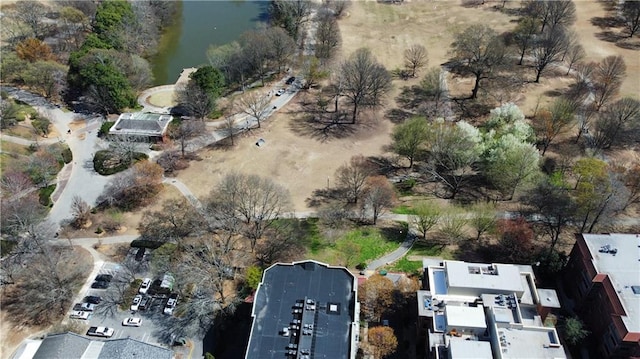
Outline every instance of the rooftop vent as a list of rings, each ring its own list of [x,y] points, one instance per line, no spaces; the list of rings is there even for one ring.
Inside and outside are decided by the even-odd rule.
[[[602,253],[609,253],[613,255],[616,255],[618,250],[616,249],[618,248],[613,248],[611,245],[607,244],[600,247],[599,252]]]
[[[640,295],[640,285],[633,285],[635,286],[631,286],[631,288],[634,294],[639,295]]]

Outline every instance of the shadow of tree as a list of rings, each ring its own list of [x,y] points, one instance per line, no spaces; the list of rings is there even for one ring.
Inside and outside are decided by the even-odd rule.
[[[610,30],[606,30],[606,31],[599,32],[595,34],[597,38],[603,41],[614,43],[617,43],[627,38],[629,38],[619,32],[615,32]]]
[[[323,205],[328,204],[341,198],[343,198],[344,193],[341,189],[335,188],[322,188],[314,190],[312,195],[305,200],[305,203],[310,207],[319,207]]]
[[[598,27],[602,29],[612,28],[617,27],[621,25],[620,20],[614,17],[610,16],[605,16],[607,17],[594,17],[590,19],[591,24]]]
[[[407,236],[407,223],[402,222],[395,222],[395,223],[383,226],[379,229],[379,233],[388,241],[399,243],[403,243]]]
[[[415,115],[414,113],[398,108],[394,108],[389,110],[385,113],[385,117],[395,124],[399,124],[403,122],[408,118]]]

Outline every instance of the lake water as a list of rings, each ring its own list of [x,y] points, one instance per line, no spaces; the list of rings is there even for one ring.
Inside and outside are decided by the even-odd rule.
[[[241,34],[247,30],[255,28],[258,22],[265,20],[268,1],[222,1],[182,0],[181,5],[181,13],[173,26],[167,28],[161,40],[159,52],[151,61],[155,81],[155,85],[173,84],[176,80],[183,68],[196,67],[207,63],[206,52],[210,45],[222,45],[236,40]]]

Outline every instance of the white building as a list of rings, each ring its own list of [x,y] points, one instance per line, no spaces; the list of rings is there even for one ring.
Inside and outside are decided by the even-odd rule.
[[[423,280],[423,290],[418,291],[419,335],[426,337],[427,350],[433,358],[494,358],[498,359],[517,358],[567,358],[560,342],[556,329],[544,322],[551,309],[561,307],[555,291],[547,289],[536,289],[535,278],[531,266],[499,264],[470,263],[458,261],[436,261],[432,260],[423,260],[424,273]]]

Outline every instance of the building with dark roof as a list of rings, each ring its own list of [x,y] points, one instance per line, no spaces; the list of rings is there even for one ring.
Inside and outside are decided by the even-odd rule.
[[[74,333],[69,332],[67,333],[49,335],[41,340],[29,340],[21,346],[13,357],[15,359],[109,359],[136,358],[171,359],[175,356],[172,350],[143,342],[129,338],[124,338],[109,340],[97,340],[88,338]]]
[[[253,322],[245,359],[285,359],[289,358],[304,359],[355,359],[359,332],[359,304],[357,300],[357,278],[344,267],[334,267],[314,261],[303,261],[289,264],[278,263],[266,269],[256,292],[252,312]]]
[[[169,124],[172,119],[171,115],[151,113],[135,112],[137,113],[122,113],[109,131],[110,135],[128,136],[145,141],[152,142],[162,141],[167,131]]]
[[[564,272],[564,287],[567,294],[573,301],[575,305],[574,309],[586,325],[591,334],[586,342],[599,358],[617,358],[640,357],[640,234],[575,234],[576,242],[571,252],[569,261]]]

